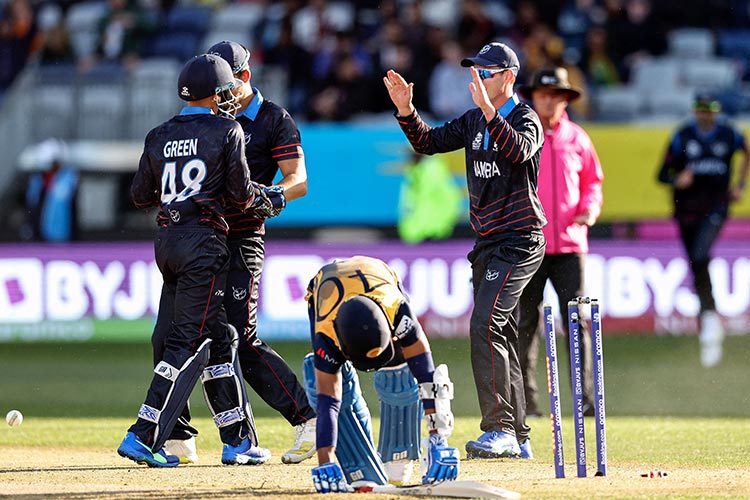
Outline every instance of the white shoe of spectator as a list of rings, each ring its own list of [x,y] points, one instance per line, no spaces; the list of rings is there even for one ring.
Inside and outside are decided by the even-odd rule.
[[[189,463],[197,463],[199,459],[197,453],[195,436],[185,440],[167,440],[163,448],[166,454],[176,456],[180,459],[180,463],[184,464]]]
[[[385,471],[387,475],[389,483],[398,486],[402,486],[409,483],[413,470],[414,460],[401,459],[399,460],[395,460],[383,463]]]
[[[289,464],[299,463],[313,456],[316,451],[315,441],[316,435],[316,417],[296,426],[295,427],[295,439],[293,448],[287,451],[282,455],[281,459],[283,463]]]
[[[704,367],[709,368],[715,366],[721,361],[723,353],[723,345],[724,333],[719,315],[714,311],[706,311],[702,313],[700,321],[701,325],[700,335],[701,355],[701,363]]]

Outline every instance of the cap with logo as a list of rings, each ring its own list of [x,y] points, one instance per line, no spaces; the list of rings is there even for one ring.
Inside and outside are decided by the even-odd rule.
[[[461,66],[465,67],[476,66],[480,66],[492,68],[506,68],[511,69],[517,74],[520,69],[520,63],[515,51],[505,44],[498,42],[493,42],[482,47],[475,57],[465,58],[461,61]]]
[[[211,46],[207,51],[208,54],[213,54],[218,55],[230,64],[231,67],[234,74],[237,74],[241,71],[249,67],[250,52],[242,45],[236,42],[230,41],[221,41]]]
[[[718,99],[714,98],[716,97],[710,93],[706,92],[700,92],[694,97],[693,110],[696,111],[702,111],[717,112],[721,111],[721,104]]]
[[[572,86],[568,80],[568,71],[562,67],[555,67],[539,70],[533,75],[529,84],[524,86],[519,87],[518,92],[527,99],[531,99],[533,91],[539,89],[544,89],[555,90],[564,93],[569,102],[579,98],[581,94],[580,90]]]
[[[350,360],[355,368],[366,371],[382,367],[394,357],[395,350],[391,339],[392,335],[391,328],[383,310],[378,303],[368,297],[360,295],[349,298],[340,305],[333,323],[334,329],[342,352],[346,358]]]
[[[204,54],[193,57],[185,64],[178,78],[178,96],[185,101],[197,101],[237,87],[242,85],[242,81],[235,78],[229,65],[223,58],[212,54]]]

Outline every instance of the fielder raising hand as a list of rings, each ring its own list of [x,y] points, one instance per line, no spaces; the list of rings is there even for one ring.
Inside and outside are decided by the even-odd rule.
[[[391,69],[387,73],[383,80],[392,101],[397,109],[399,116],[410,116],[415,110],[412,102],[413,94],[413,83],[407,83],[403,77],[398,73]]]

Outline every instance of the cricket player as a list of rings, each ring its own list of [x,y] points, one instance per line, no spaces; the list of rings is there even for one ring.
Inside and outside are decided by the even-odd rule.
[[[315,455],[315,431],[316,415],[308,400],[304,388],[284,359],[258,336],[257,323],[257,308],[259,296],[259,287],[265,256],[265,220],[279,214],[289,201],[302,197],[307,193],[307,175],[299,131],[294,120],[285,109],[264,98],[259,89],[251,85],[250,52],[241,44],[230,41],[222,41],[209,48],[208,53],[218,55],[230,64],[235,78],[243,84],[233,90],[239,106],[236,113],[236,120],[242,127],[245,140],[245,156],[251,171],[251,179],[261,185],[272,204],[243,211],[235,207],[228,207],[225,215],[229,228],[227,240],[230,256],[226,295],[224,302],[228,322],[239,334],[238,357],[242,375],[255,392],[270,406],[281,414],[295,429],[294,445],[280,457],[283,463],[298,463]],[[194,436],[198,431],[190,425],[190,409],[186,407],[165,448],[168,453],[176,455],[186,462],[194,462],[198,459]],[[152,338],[155,352],[159,350],[169,330],[168,325],[157,325]],[[274,179],[279,171],[282,178],[274,185]]]
[[[123,457],[155,467],[176,467],[180,458],[165,453],[163,447],[197,380],[201,378],[206,399],[223,443],[222,462],[226,464],[261,463],[270,457],[270,451],[259,447],[243,383],[234,367],[236,363],[230,331],[220,318],[226,284],[229,254],[226,244],[227,224],[224,218],[225,202],[244,209],[264,194],[251,180],[244,152],[244,136],[239,124],[231,118],[237,107],[231,90],[242,83],[234,79],[230,66],[221,57],[203,54],[188,61],[179,75],[177,90],[179,96],[188,103],[179,114],[148,133],[138,169],[131,186],[131,198],[138,208],[159,207],[154,255],[163,277],[162,299],[172,303],[175,307],[158,311],[171,326],[162,354],[136,422],[131,426],[117,451]]]
[[[420,424],[423,411],[429,434],[423,443],[426,449],[422,461],[422,483],[456,479],[459,469],[459,454],[457,449],[448,446],[447,439],[454,427],[450,404],[454,391],[445,364],[435,368],[428,341],[401,288],[396,273],[381,260],[364,256],[357,256],[344,260],[338,260],[323,266],[309,284],[307,294],[313,352],[304,359],[305,382],[310,400],[316,402],[318,418],[316,437],[319,466],[311,470],[317,492],[350,492],[358,485],[408,482],[413,462],[420,454]],[[373,382],[381,402],[381,426],[377,452],[373,444],[369,409],[362,396],[355,369],[364,371],[377,370]],[[334,463],[334,453],[340,463]]]
[[[718,120],[717,116],[721,109],[719,101],[709,94],[699,92],[694,101],[694,120],[681,126],[673,135],[658,175],[658,181],[673,186],[674,217],[679,226],[682,242],[687,254],[700,304],[700,328],[701,362],[704,367],[712,367],[719,363],[722,357],[724,332],[716,308],[709,271],[710,251],[728,215],[729,205],[741,199],[745,189],[750,163],[750,150],[743,134],[729,123]],[[732,159],[737,151],[742,151],[742,163],[736,183],[732,184]]]
[[[518,354],[518,334],[514,311],[524,288],[539,267],[544,256],[545,242],[542,230],[547,221],[537,193],[539,162],[543,140],[543,130],[537,114],[515,94],[514,87],[520,64],[516,53],[505,44],[494,42],[484,46],[475,57],[462,59],[461,65],[469,68],[467,89],[476,106],[442,126],[431,127],[422,120],[412,103],[413,85],[391,69],[383,80],[396,109],[396,119],[416,152],[429,155],[464,149],[470,204],[470,223],[476,235],[475,245],[468,257],[471,263],[475,305],[470,320],[471,359],[482,418],[479,437],[466,443],[467,458],[532,457],[525,411],[524,389]]]

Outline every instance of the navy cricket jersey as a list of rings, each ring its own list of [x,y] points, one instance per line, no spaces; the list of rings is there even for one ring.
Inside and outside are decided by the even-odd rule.
[[[498,111],[488,124],[480,108],[474,108],[441,126],[433,128],[426,124],[416,112],[410,116],[397,118],[402,129],[416,152],[429,155],[465,148],[467,185],[470,197],[470,224],[480,239],[510,231],[528,232],[541,229],[547,222],[537,191],[540,154],[544,138],[541,124],[535,112],[514,94]]]
[[[659,181],[672,184],[675,177],[683,169],[691,169],[694,175],[694,181],[688,189],[674,190],[675,215],[704,215],[714,209],[729,206],[729,187],[731,179],[731,160],[734,153],[744,147],[745,140],[742,134],[730,125],[725,123],[718,123],[707,133],[701,132],[693,121],[678,129],[673,136],[659,175]]]
[[[240,125],[233,120],[214,115],[209,109],[198,107],[185,107],[180,114],[153,129],[147,134],[138,169],[131,186],[131,199],[137,208],[160,206],[156,224],[164,227],[170,224],[183,225],[190,224],[209,225],[226,232],[229,227],[224,219],[225,203],[231,203],[243,207],[251,200],[253,192],[244,153],[244,137]]]
[[[246,157],[253,181],[268,186],[272,185],[279,168],[278,161],[303,157],[299,130],[293,118],[285,109],[264,98],[257,88],[253,87],[254,97],[245,110],[236,116],[236,121],[241,125],[244,132]],[[252,209],[244,213],[231,207],[227,212],[227,221],[230,227],[229,238],[241,238],[246,236],[261,235],[265,234],[264,219],[254,215]]]

